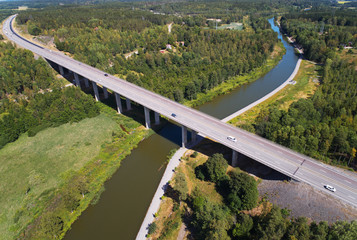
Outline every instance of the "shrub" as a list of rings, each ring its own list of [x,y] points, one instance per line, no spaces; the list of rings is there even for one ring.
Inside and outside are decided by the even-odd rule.
[[[156,231],[157,227],[156,223],[154,222],[150,224],[148,228],[148,234],[152,234]]]

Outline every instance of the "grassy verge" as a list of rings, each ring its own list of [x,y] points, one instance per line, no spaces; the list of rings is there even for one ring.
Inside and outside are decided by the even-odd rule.
[[[239,116],[231,120],[229,123],[238,126],[244,126],[245,128],[249,128],[249,125],[254,124],[255,120],[259,115],[263,111],[267,109],[271,106],[278,106],[278,108],[283,110],[287,110],[291,104],[301,98],[307,98],[313,95],[315,91],[319,84],[318,73],[321,69],[321,67],[309,61],[303,60],[301,64],[300,68],[297,74],[294,79],[297,83],[294,85],[288,85],[280,91],[273,96]]]
[[[209,90],[205,93],[201,93],[197,94],[197,98],[194,100],[189,100],[191,101],[186,100],[183,104],[187,106],[192,107],[198,106],[204,103],[212,100],[216,97],[227,93],[244,84],[252,82],[258,79],[263,76],[276,66],[281,59],[285,53],[285,49],[281,41],[275,47],[271,55],[263,66],[256,69],[245,75],[241,76],[237,76],[233,77],[214,88]]]

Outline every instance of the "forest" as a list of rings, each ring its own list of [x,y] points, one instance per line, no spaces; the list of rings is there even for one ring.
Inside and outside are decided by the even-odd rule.
[[[205,19],[201,17],[189,17],[190,21],[182,19],[178,16],[154,14],[148,11],[138,10],[115,5],[102,5],[94,7],[90,6],[55,8],[44,11],[29,11],[19,14],[18,23],[27,25],[30,33],[53,36],[57,48],[73,55],[76,59],[124,78],[128,81],[180,102],[186,99],[195,99],[197,93],[204,92],[233,77],[247,73],[264,64],[278,40],[276,34],[271,29],[266,19],[258,18],[250,20],[254,31],[240,31],[205,29],[207,24]],[[173,23],[171,33],[168,32],[168,23]],[[138,52],[128,57],[124,55],[134,51]]]
[[[328,58],[333,59],[334,57],[336,48],[342,48],[346,46],[357,47],[357,29],[356,10],[323,10],[317,9],[303,13],[293,13],[284,15],[281,19],[281,26],[283,31],[296,40],[297,44],[301,45],[304,50],[305,57],[313,61],[324,63]]]
[[[33,136],[39,131],[51,126],[57,126],[69,122],[76,122],[88,117],[93,117],[99,114],[99,110],[91,96],[88,96],[76,88],[60,88],[58,82],[54,81],[55,77],[51,68],[42,58],[36,60],[32,52],[23,49],[17,48],[10,43],[0,42],[0,149],[9,142],[15,141],[22,133],[28,132],[29,135]]]
[[[279,110],[276,106],[261,112],[255,124],[243,127],[273,141],[318,159],[357,169],[356,157],[357,141],[357,87],[356,60],[350,61],[340,57],[342,49],[338,46],[350,42],[351,46],[356,46],[356,28],[348,13],[335,14],[334,21],[326,17],[325,22],[335,21],[335,25],[330,26],[326,22],[324,31],[328,31],[332,34],[318,34],[319,28],[314,27],[308,28],[303,26],[316,26],[316,23],[306,19],[317,19],[316,13],[299,15],[299,19],[304,16],[305,21],[300,21],[298,31],[291,22],[296,23],[295,17],[291,21],[287,16],[282,19],[282,27],[289,33],[306,49],[304,56],[309,59],[324,62],[321,85],[312,97],[305,99],[301,99],[291,105],[288,111]],[[337,31],[340,25],[349,30],[343,31]],[[324,37],[316,40],[315,36]],[[348,50],[347,55],[352,53]]]
[[[301,240],[318,239],[327,239],[331,240],[344,239],[351,240],[357,238],[357,221],[348,222],[340,221],[330,224],[324,221],[317,223],[304,217],[292,218],[288,209],[283,209],[258,199],[257,180],[251,176],[237,168],[227,171],[228,164],[222,154],[214,154],[204,163],[195,167],[197,161],[197,154],[192,154],[190,158],[185,158],[186,165],[179,169],[175,175],[166,196],[173,201],[172,215],[178,217],[168,217],[163,227],[163,231],[155,235],[159,223],[155,222],[150,225],[149,230],[150,236],[161,236],[153,239],[165,239],[178,225],[178,218],[182,218],[190,232],[190,236],[194,239],[226,240],[231,239],[255,239],[259,240],[268,239],[297,239]],[[207,194],[204,185],[208,182],[215,185],[215,191],[224,198],[222,202],[217,202],[217,198],[214,193]],[[260,214],[248,211],[259,205],[265,206]],[[192,185],[193,181],[197,184],[193,190],[189,191],[188,184]],[[195,176],[189,175],[190,167],[194,168]],[[196,178],[203,181],[193,180],[192,178]]]

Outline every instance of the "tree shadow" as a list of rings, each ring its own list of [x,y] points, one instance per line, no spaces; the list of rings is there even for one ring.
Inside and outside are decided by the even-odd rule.
[[[244,155],[239,152],[238,158],[237,167],[238,167],[249,174],[256,176],[265,180],[278,180],[283,181],[285,180],[290,182],[291,178],[279,172]],[[216,153],[221,153],[231,166],[232,160],[232,150],[229,148],[219,143],[213,141],[209,139],[203,139],[200,143],[192,147],[193,150],[201,153],[209,157]]]

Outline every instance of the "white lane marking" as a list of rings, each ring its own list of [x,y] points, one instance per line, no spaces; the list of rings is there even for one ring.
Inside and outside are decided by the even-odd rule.
[[[264,144],[259,142],[259,144],[262,146],[266,146]]]
[[[320,171],[325,173],[327,172],[321,169]]]
[[[348,195],[349,198],[356,199],[355,197]]]
[[[351,184],[351,182],[347,180],[343,180],[349,184]]]

